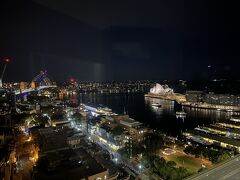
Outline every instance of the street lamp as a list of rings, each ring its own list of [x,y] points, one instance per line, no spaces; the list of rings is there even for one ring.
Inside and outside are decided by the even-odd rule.
[[[144,166],[140,163],[138,166],[140,174],[141,172],[142,174],[143,167]]]

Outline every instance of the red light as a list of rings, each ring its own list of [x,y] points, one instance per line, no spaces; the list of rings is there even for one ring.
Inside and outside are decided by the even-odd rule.
[[[8,64],[8,62],[9,64],[11,60],[9,58],[5,58],[4,61],[4,63]]]
[[[72,77],[70,80],[71,83],[74,83],[75,81],[74,77],[73,79]]]

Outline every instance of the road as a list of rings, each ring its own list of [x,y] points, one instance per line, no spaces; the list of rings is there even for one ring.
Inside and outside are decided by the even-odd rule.
[[[17,167],[17,172],[21,174],[22,175],[22,179],[27,180],[31,180],[31,176],[32,170],[34,163],[33,161],[29,160],[29,156],[30,158],[32,155],[31,151],[33,150],[33,145],[31,140],[25,135],[21,133],[16,133],[16,142],[17,140],[16,147],[16,152],[18,159],[16,169]]]
[[[206,180],[204,179],[211,180],[240,180],[240,155],[238,155],[233,158],[215,166],[211,169],[203,172],[191,177],[187,178],[187,180]]]
[[[31,180],[32,178],[31,179],[31,174],[33,166],[33,162],[29,160],[29,155],[27,154],[25,155],[20,156],[18,163],[18,165],[19,173],[20,171],[22,175],[22,179],[25,180]]]
[[[98,135],[94,134],[90,134],[87,130],[87,121],[84,121],[83,120],[81,129],[86,136],[86,139],[94,142],[95,143],[96,143],[104,149],[108,151],[113,157],[113,161],[118,164],[123,164],[126,166],[124,167],[128,169],[133,172],[130,174],[133,175],[135,178],[135,176],[139,176],[143,172],[142,170],[140,171],[138,167],[138,166],[132,164],[127,158],[123,158],[119,153],[113,150],[106,144],[100,141]]]

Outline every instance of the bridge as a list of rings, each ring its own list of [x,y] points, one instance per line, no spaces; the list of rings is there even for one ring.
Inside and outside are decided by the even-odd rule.
[[[23,94],[28,93],[35,91],[37,91],[45,89],[52,88],[56,87],[56,85],[52,85],[48,86],[40,86],[35,89],[31,88],[22,90],[19,90],[15,91],[15,95]]]
[[[53,84],[50,80],[47,75],[47,72],[45,71],[41,71],[38,75],[34,77],[30,84],[30,86],[26,89],[20,90],[22,89],[18,90],[15,91],[15,95],[31,93],[31,92],[38,91],[45,89],[52,88],[56,87],[57,86]]]

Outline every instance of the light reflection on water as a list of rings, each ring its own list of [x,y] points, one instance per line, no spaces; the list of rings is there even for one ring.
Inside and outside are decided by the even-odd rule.
[[[145,102],[146,106],[149,106],[152,110],[157,115],[161,117],[161,116],[163,113],[167,113],[171,114],[174,113],[174,101],[165,100],[161,99],[153,98],[145,97]],[[162,106],[160,107],[152,106],[152,104],[156,103],[154,104],[159,104]]]
[[[87,94],[82,94],[78,95],[78,103],[88,103],[101,104],[110,108],[115,112],[122,115],[125,109],[129,116],[139,121],[152,128],[161,130],[162,131],[174,135],[178,135],[181,131],[185,131],[187,129],[192,129],[200,125],[205,125],[218,122],[218,121],[230,118],[234,113],[230,113],[214,110],[200,109],[185,107],[182,108],[180,105],[173,101],[166,100],[154,98],[144,98],[144,95],[139,93],[133,94],[103,94],[91,93]],[[180,111],[182,110],[187,113],[186,117],[176,118],[176,111]],[[154,107],[150,104],[157,103],[161,105],[161,108]]]

